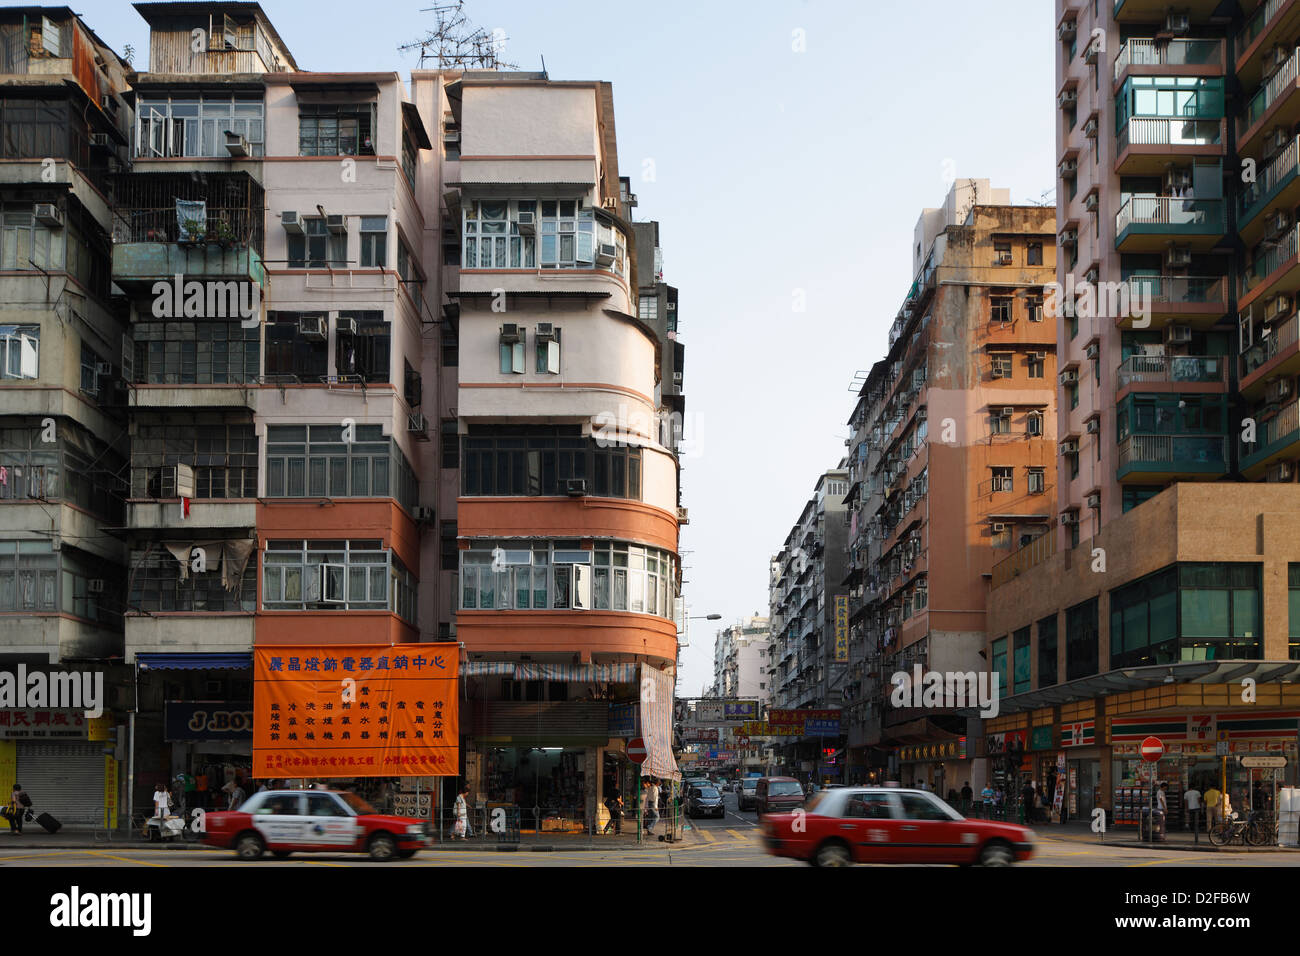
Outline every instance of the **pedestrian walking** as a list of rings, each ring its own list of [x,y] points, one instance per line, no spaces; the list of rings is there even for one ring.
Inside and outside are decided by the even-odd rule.
[[[615,786],[605,800],[605,805],[609,813],[609,819],[602,833],[608,833],[612,827],[616,835],[621,835],[622,829],[623,803],[621,791]]]
[[[966,781],[961,789],[962,810],[965,811],[969,809],[973,800],[973,791],[968,780]]]
[[[1022,788],[1021,795],[1021,800],[1024,816],[1024,822],[1028,824],[1033,822],[1034,818],[1034,808],[1036,793],[1033,781],[1029,779]]]
[[[9,803],[4,809],[4,816],[8,820],[11,834],[21,834],[23,818],[27,810],[32,804],[31,799],[18,783],[14,783],[12,790]]]
[[[1215,824],[1223,818],[1223,806],[1224,796],[1213,784],[1204,794],[1204,799],[1206,811],[1207,833],[1211,830]]]
[[[1198,820],[1202,797],[1201,793],[1196,787],[1195,782],[1189,782],[1189,786],[1183,795],[1185,808],[1187,816],[1187,827],[1195,831],[1198,827]]]
[[[244,790],[237,780],[232,780],[223,786],[222,790],[228,794],[227,810],[232,811],[236,810],[246,801],[246,795]]]
[[[467,840],[469,831],[468,816],[468,796],[470,789],[468,785],[463,785],[454,802],[453,839]]]
[[[172,804],[172,799],[170,794],[163,783],[160,782],[156,784],[153,796],[154,817],[161,819],[166,819],[170,815],[169,811]]]
[[[658,821],[658,810],[660,789],[654,777],[649,777],[644,793],[643,808],[643,819],[645,832],[650,835]]]

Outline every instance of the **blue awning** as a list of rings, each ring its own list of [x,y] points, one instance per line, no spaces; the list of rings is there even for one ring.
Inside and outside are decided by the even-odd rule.
[[[189,670],[222,669],[244,670],[252,668],[252,653],[195,653],[136,653],[136,660],[142,670]]]

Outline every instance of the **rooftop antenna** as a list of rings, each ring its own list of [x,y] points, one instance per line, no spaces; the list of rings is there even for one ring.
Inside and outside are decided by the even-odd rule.
[[[398,46],[400,53],[419,49],[419,68],[423,68],[431,61],[440,69],[470,68],[487,69],[517,69],[517,65],[499,58],[507,38],[502,30],[489,31],[470,23],[464,11],[464,0],[421,9],[435,14],[437,21],[433,30],[426,30],[425,37]]]
[[[542,72],[544,76],[548,77],[547,69],[545,64],[544,55],[540,55],[542,67]]]

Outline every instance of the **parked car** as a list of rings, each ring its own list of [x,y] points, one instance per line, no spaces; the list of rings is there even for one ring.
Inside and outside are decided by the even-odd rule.
[[[759,778],[755,791],[755,803],[757,812],[761,815],[769,813],[796,809],[804,803],[805,796],[803,788],[799,781],[793,777],[776,776]]]
[[[725,805],[722,793],[714,786],[701,786],[693,789],[687,801],[686,811],[688,816],[692,817],[707,816],[725,817]]]
[[[374,860],[407,859],[432,842],[429,821],[379,813],[354,793],[322,790],[269,790],[252,795],[238,810],[206,813],[204,842],[222,849],[233,849],[240,859],[257,860],[268,850],[277,858],[283,859],[293,852],[365,852]]]
[[[842,866],[857,863],[916,863],[1003,866],[1031,858],[1034,848],[1034,833],[1030,828],[1014,824],[968,819],[930,792],[892,788],[839,788],[820,792],[805,805],[801,814],[781,813],[764,816],[761,826],[765,848],[774,855],[804,860],[815,866]]]
[[[756,789],[759,778],[746,778],[739,782],[737,793],[737,802],[739,810],[756,809]]]

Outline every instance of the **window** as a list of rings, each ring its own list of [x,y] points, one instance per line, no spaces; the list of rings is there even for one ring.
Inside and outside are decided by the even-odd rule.
[[[58,559],[50,542],[0,540],[0,610],[35,611],[57,611],[56,594]]]
[[[267,314],[266,337],[267,349],[265,374],[269,378],[273,376],[293,377],[302,382],[319,383],[328,373],[328,342],[323,331],[329,325],[326,313],[307,313],[272,311]],[[307,320],[305,327],[310,330],[304,335],[303,320]]]
[[[414,508],[418,501],[418,483],[412,468],[396,442],[383,434],[380,424],[356,424],[353,442],[345,442],[341,425],[313,425],[269,426],[267,430],[267,474],[265,495],[269,498],[289,497],[337,498],[356,497],[395,498],[406,508]]]
[[[229,590],[226,586],[225,562],[233,559],[223,555],[221,561],[213,560],[213,553],[210,549],[206,572],[193,571],[192,562],[193,551],[183,543],[172,543],[171,548],[156,544],[150,549],[133,551],[130,558],[130,610],[146,612],[254,612],[256,605],[256,558],[250,555],[239,578]],[[179,555],[171,553],[174,547]]]
[[[639,309],[638,314],[640,319],[647,321],[653,321],[657,319],[658,309],[658,295],[642,295],[639,299]]]
[[[1026,300],[1026,310],[1028,322],[1041,322],[1043,319],[1043,300],[1038,297],[1031,297]]]
[[[1045,353],[1029,353],[1026,360],[1027,370],[1028,377],[1032,379],[1041,379],[1045,377]]]
[[[404,288],[407,284],[421,281],[418,271],[414,265],[412,256],[406,244],[399,235],[398,239],[397,260],[397,271]],[[407,289],[407,293],[414,298],[414,293]]]
[[[418,583],[393,551],[384,549],[378,540],[273,540],[267,542],[263,557],[263,608],[270,610],[389,610],[413,623],[415,619],[415,594]]]
[[[1038,621],[1038,687],[1047,687],[1057,684],[1057,617],[1053,614]]]
[[[566,494],[568,479],[585,479],[588,494],[601,497],[641,499],[641,449],[634,446],[611,445],[603,447],[590,437],[584,438],[576,426],[472,426],[464,438],[461,471],[463,496],[556,496]]]
[[[1030,494],[1041,494],[1045,493],[1045,469],[1041,468],[1032,467],[1028,469],[1027,487]]]
[[[256,382],[260,373],[260,326],[245,327],[236,322],[218,321],[172,321],[138,322],[133,325],[133,381],[143,384],[243,384]],[[268,330],[268,348],[271,340]]]
[[[1300,564],[1288,564],[1288,612],[1289,660],[1300,660]]]
[[[70,111],[67,100],[5,99],[0,104],[0,158],[6,159],[51,157],[71,160],[83,169],[88,165],[88,146],[85,121],[79,115],[79,110]],[[3,72],[26,73],[26,69],[10,68]],[[21,39],[15,36],[11,39],[21,47]]]
[[[374,104],[299,104],[299,144],[301,156],[374,155],[372,135]]]
[[[422,377],[419,371],[413,369],[409,363],[404,361],[404,398],[408,406],[414,411],[418,411],[422,403]]]
[[[193,468],[196,499],[253,498],[257,496],[258,440],[252,422],[233,420],[220,413],[194,412],[162,416],[161,420],[143,421],[136,424],[131,445],[131,496],[135,498],[169,499],[177,497],[175,464],[187,464]]]
[[[1163,490],[1163,486],[1145,486],[1125,485],[1123,488],[1122,509],[1125,513],[1158,494]]]
[[[1013,357],[1012,353],[992,353],[990,357],[991,363],[991,374],[993,378],[1011,378],[1013,374]]]
[[[558,374],[560,370],[560,329],[554,327],[548,338],[540,330],[536,335],[536,369],[538,373]]]
[[[1066,387],[1071,410],[1078,407],[1079,399],[1079,388],[1078,384],[1073,384]]]
[[[458,367],[458,349],[459,343],[458,330],[444,322],[441,332],[441,367]]]
[[[1007,241],[996,241],[994,244],[995,264],[1000,265],[1011,265],[1013,257],[1011,243]]]
[[[1178,569],[1181,660],[1262,659],[1262,623],[1260,603],[1261,566],[1257,564],[1179,564]]]
[[[539,267],[547,269],[606,269],[626,278],[628,265],[626,238],[610,219],[590,208],[583,208],[579,200],[498,199],[465,203],[463,211],[463,238],[462,267],[469,269],[530,269]]]
[[[1003,415],[1001,407],[993,411],[990,417],[992,434],[1006,434],[1010,432],[1011,428],[1011,416]]]
[[[1077,452],[1066,456],[1069,466],[1071,479],[1077,478],[1079,473],[1079,455]]]
[[[1041,266],[1043,263],[1043,246],[1041,242],[1028,242],[1026,247],[1027,265],[1032,266]],[[1033,320],[1038,322],[1038,319]]]
[[[80,350],[80,390],[87,393],[94,394],[98,392],[98,378],[96,368],[100,358],[89,345],[83,341]]]
[[[1170,567],[1113,590],[1110,595],[1110,664],[1112,668],[1148,664],[1174,663],[1180,659],[1178,644],[1177,569]]]
[[[453,521],[442,521],[440,527],[440,569],[456,571],[458,567],[458,554],[457,523]]]
[[[995,296],[991,298],[991,322],[1011,323],[1013,316],[1012,307],[1013,299],[1009,296]]]
[[[409,187],[414,193],[416,186],[417,148],[408,130],[403,129],[401,161],[403,172]],[[448,158],[459,158],[449,156]]]
[[[31,497],[50,501],[61,500],[119,524],[127,491],[125,460],[91,432],[70,420],[60,421],[55,443],[42,442],[40,419],[11,418],[7,427],[0,428],[0,500],[19,500]]]
[[[328,229],[324,217],[302,218],[304,235],[287,235],[288,247],[289,269],[321,269],[347,267],[346,233],[331,233]]]
[[[225,133],[229,131],[247,139],[251,156],[264,156],[264,104],[260,98],[178,93],[172,96],[140,95],[137,102],[135,157],[203,157],[228,159],[230,154],[226,147]]]
[[[40,325],[0,325],[0,379],[34,379],[38,377],[38,366],[40,338]]]
[[[1029,691],[1031,687],[1031,648],[1030,627],[1026,626],[1013,634],[1012,641],[1013,648],[1012,673],[1013,686],[1012,691],[1017,694]]]
[[[533,200],[465,202],[463,214],[464,246],[462,261],[464,268],[498,269],[515,268],[536,268],[537,202]],[[554,202],[542,204],[553,206]]]
[[[62,234],[36,220],[34,203],[6,201],[0,204],[0,269],[8,271],[29,271],[35,269],[58,271],[64,268],[64,238]]]
[[[994,548],[1003,549],[1010,548],[1012,541],[1013,527],[1009,523],[1001,522],[996,522],[991,525],[991,546]]]
[[[362,311],[340,312],[338,318],[340,325],[346,327],[339,331],[336,352],[337,373],[341,376],[357,376],[367,383],[384,383],[390,381],[390,343],[391,329],[382,311]],[[355,332],[346,330],[355,326]]]
[[[992,491],[997,492],[1001,491],[1008,492],[1013,490],[1014,478],[1013,480],[1014,468],[1010,467],[991,467],[992,477]]]
[[[1098,669],[1098,598],[1093,598],[1066,610],[1066,655],[1067,667],[1066,680],[1073,680],[1096,674]]]
[[[1036,437],[1043,435],[1043,413],[1036,410],[1030,412],[1026,417],[1026,431],[1027,435]]]
[[[362,216],[360,226],[361,247],[360,252],[360,267],[365,268],[383,268],[386,264],[387,231],[387,218],[383,216]]]
[[[458,423],[456,419],[442,420],[440,427],[440,459],[442,468],[459,468],[460,438],[458,431]]]
[[[526,374],[525,344],[526,334],[522,331],[512,336],[503,330],[499,345],[500,373],[505,374]]]
[[[1007,650],[1008,639],[1004,637],[993,642],[991,659],[993,672],[998,676],[999,698],[1006,696],[1009,690]]]

